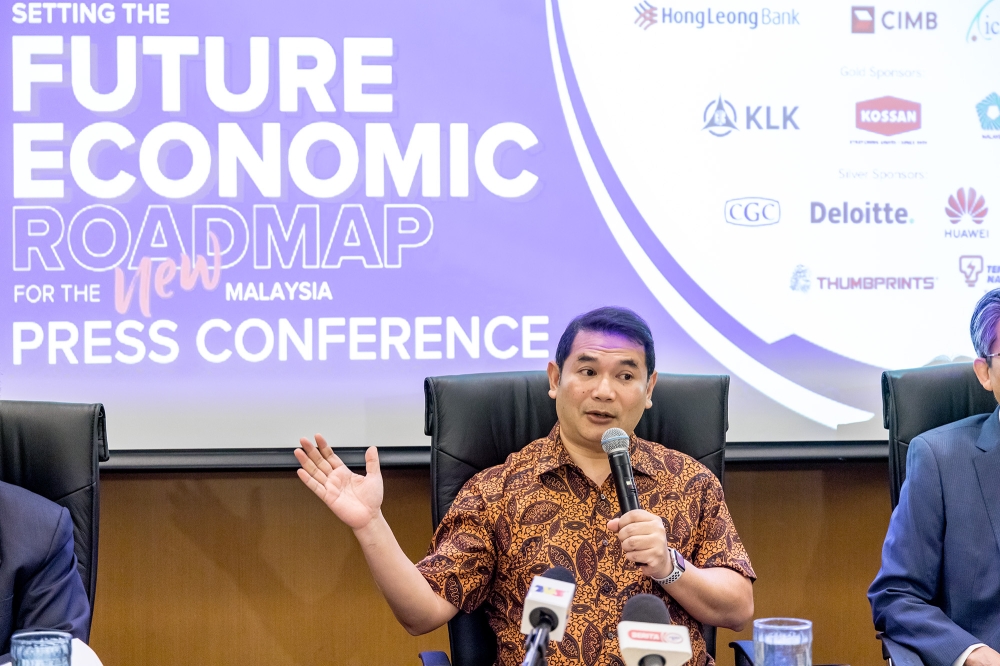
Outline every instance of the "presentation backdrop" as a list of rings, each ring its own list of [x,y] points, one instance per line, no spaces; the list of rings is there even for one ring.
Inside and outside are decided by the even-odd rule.
[[[1000,188],[1000,0],[876,4],[659,0],[373,2],[178,0],[171,2],[14,2],[9,13],[10,54],[0,91],[4,122],[0,176],[6,219],[1,252],[0,398],[105,402],[112,449],[292,447],[300,436],[322,431],[337,445],[421,445],[424,376],[544,368],[570,318],[601,304],[628,305],[648,320],[655,335],[659,372],[731,374],[730,441],[881,440],[880,371],[972,357],[967,323],[975,300],[1000,283],[1000,254],[993,236]]]

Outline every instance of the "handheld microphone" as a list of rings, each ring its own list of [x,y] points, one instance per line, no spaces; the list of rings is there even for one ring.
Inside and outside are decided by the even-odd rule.
[[[619,646],[622,658],[627,666],[679,666],[691,659],[692,655],[689,630],[684,626],[671,625],[669,613],[662,599],[652,594],[640,594],[628,599],[622,613],[622,620],[618,625]]]
[[[528,636],[525,644],[526,654],[521,666],[540,666],[545,664],[546,652],[549,640],[560,641],[564,636],[569,610],[576,587],[574,574],[564,567],[555,567],[534,578],[525,598],[520,631]]]
[[[603,434],[601,442],[603,450],[608,454],[612,474],[622,514],[640,508],[629,453],[630,438],[626,432],[619,428],[610,428]]]

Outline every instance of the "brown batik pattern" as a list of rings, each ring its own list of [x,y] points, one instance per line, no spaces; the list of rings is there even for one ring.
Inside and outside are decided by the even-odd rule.
[[[626,600],[639,593],[653,593],[666,601],[673,622],[690,627],[693,653],[689,666],[711,666],[699,624],[660,587],[624,558],[618,539],[607,531],[607,521],[618,514],[619,506],[611,477],[599,488],[574,465],[561,443],[558,423],[549,435],[510,455],[503,464],[484,470],[465,483],[435,533],[427,555],[417,566],[436,593],[467,613],[483,604],[498,641],[497,665],[519,665],[523,659],[523,637],[519,630],[524,598],[533,577],[557,565],[575,574],[577,587],[565,637],[548,656],[549,665],[624,666],[618,655],[617,625]],[[633,436],[630,451],[641,507],[663,518],[669,544],[698,567],[728,567],[752,579],[756,577],[725,503],[722,488],[714,474],[691,457]]]

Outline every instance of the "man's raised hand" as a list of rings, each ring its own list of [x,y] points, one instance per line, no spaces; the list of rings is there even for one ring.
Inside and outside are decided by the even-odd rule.
[[[297,472],[300,479],[347,525],[355,530],[363,528],[379,515],[383,497],[383,484],[376,448],[371,446],[365,453],[367,475],[361,476],[353,473],[333,451],[322,436],[316,434],[316,446],[307,438],[300,439],[301,448],[293,452],[301,467]]]

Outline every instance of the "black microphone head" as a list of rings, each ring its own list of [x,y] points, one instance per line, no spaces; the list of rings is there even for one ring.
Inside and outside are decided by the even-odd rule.
[[[627,433],[623,429],[617,428],[609,428],[603,433],[601,442],[603,450],[608,454],[616,453],[623,450],[627,451],[630,443],[630,439]]]
[[[557,566],[549,569],[540,575],[544,577],[576,585],[576,580],[574,574],[566,568],[561,566]]]
[[[639,594],[627,600],[622,613],[622,621],[640,622],[656,624],[671,624],[669,613],[663,600],[653,594]]]

